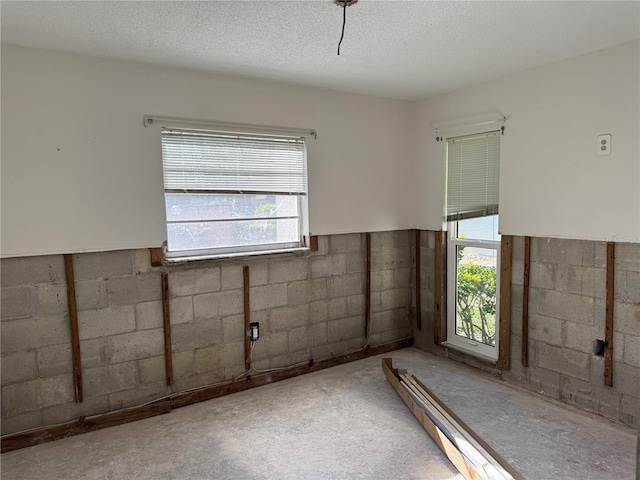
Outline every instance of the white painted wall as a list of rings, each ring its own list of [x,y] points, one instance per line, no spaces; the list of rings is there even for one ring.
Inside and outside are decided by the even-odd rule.
[[[143,127],[144,114],[316,129],[319,138],[308,143],[310,230],[315,234],[392,230],[411,227],[411,210],[407,208],[412,193],[407,188],[413,173],[411,106],[408,102],[237,78],[136,63],[81,56],[2,45],[2,77],[1,256],[107,250],[159,246],[165,239],[160,139],[158,130]]]
[[[445,174],[444,144],[436,142],[432,124],[471,117],[499,110],[509,117],[501,145],[500,212],[500,231],[507,234],[639,242],[640,238],[640,74],[640,42],[636,41],[558,63],[545,66],[419,102],[415,106],[416,162],[414,216],[416,228],[441,229]],[[611,156],[597,156],[597,134],[613,134]]]

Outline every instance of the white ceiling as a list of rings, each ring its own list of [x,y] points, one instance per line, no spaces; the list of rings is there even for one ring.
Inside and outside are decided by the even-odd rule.
[[[345,37],[338,57],[337,47],[341,31],[343,10],[330,0],[236,1],[96,1],[45,2],[1,1],[2,42],[85,54],[144,61],[410,100],[424,98],[516,72],[640,38],[640,2],[599,1],[595,2],[473,1],[400,1],[362,0],[347,9]]]

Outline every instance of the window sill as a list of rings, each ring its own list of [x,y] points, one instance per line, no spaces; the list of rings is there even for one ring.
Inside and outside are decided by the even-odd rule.
[[[446,341],[441,343],[441,346],[454,351],[479,360],[486,363],[490,364],[494,367],[497,363],[497,358],[464,348],[456,344],[451,342]]]
[[[165,254],[165,263],[169,265],[173,265],[191,262],[209,260],[234,259],[243,258],[247,258],[259,256],[273,255],[293,253],[305,253],[310,251],[310,247],[298,247],[294,248],[271,250],[246,252],[228,253],[219,254],[199,255],[189,256],[171,257]]]

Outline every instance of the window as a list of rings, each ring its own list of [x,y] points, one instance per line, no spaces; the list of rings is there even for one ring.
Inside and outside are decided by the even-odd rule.
[[[447,171],[446,218],[448,224],[447,269],[447,345],[481,357],[497,359],[498,348],[499,276],[499,260],[500,238],[498,231],[499,131],[490,133],[447,139]]]
[[[304,246],[307,184],[305,138],[298,137],[174,129],[162,129],[162,148],[167,229],[167,258],[176,258],[238,255],[295,250]]]

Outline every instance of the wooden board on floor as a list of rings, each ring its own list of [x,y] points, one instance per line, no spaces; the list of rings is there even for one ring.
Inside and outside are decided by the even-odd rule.
[[[402,399],[430,435],[466,480],[508,479],[523,480],[522,476],[473,431],[438,398],[414,376],[409,376],[406,370],[393,368],[392,358],[382,358],[382,367],[384,374]]]

